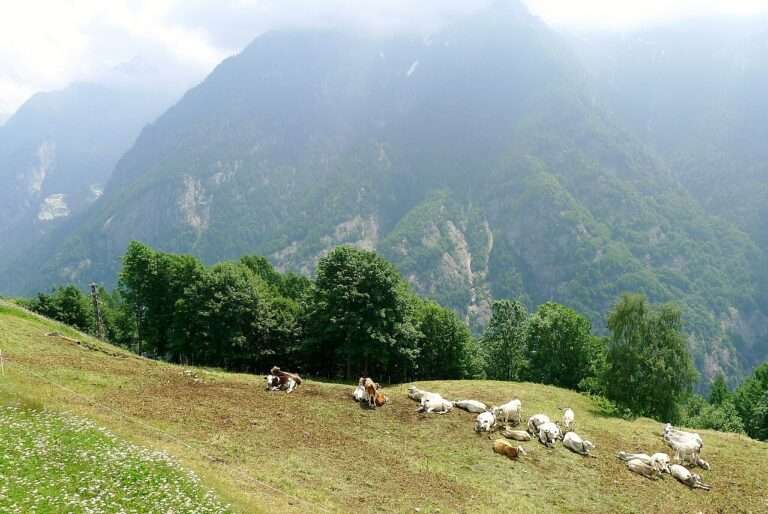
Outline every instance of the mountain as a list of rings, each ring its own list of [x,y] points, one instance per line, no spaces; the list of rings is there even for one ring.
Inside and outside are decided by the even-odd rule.
[[[156,116],[171,103],[168,96],[160,94],[149,97],[140,90],[81,83],[76,83],[62,90],[33,95],[0,129],[0,182],[5,186],[0,189],[0,262],[7,262],[14,256],[23,255],[26,248],[64,220],[81,212],[101,195],[109,176],[118,160],[134,142],[142,126]]]
[[[604,106],[568,44],[514,1],[502,2],[427,37],[404,36],[376,38],[335,31],[288,31],[263,34],[240,54],[222,62],[208,78],[143,131],[132,148],[120,160],[103,194],[83,215],[49,237],[0,273],[0,291],[20,292],[44,289],[57,282],[98,280],[113,285],[127,242],[136,238],[162,250],[194,253],[209,262],[255,253],[269,256],[279,267],[311,273],[319,257],[337,244],[352,244],[375,249],[394,262],[417,290],[461,311],[476,328],[487,320],[491,298],[518,297],[533,305],[554,299],[589,315],[597,331],[605,332],[605,314],[620,293],[638,290],[654,301],[676,301],[684,306],[697,366],[709,377],[722,370],[735,379],[768,354],[767,302],[761,293],[764,253],[743,228],[703,208],[682,184],[665,159]]]
[[[708,211],[730,220],[746,231],[764,250],[768,249],[768,170],[768,102],[764,93],[768,88],[768,18],[741,18],[703,19],[664,25],[623,35],[590,35],[574,38],[574,45],[592,76],[594,89],[613,113],[666,160],[674,174]]]

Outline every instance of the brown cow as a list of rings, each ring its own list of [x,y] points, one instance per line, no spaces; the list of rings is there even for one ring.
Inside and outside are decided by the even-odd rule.
[[[493,451],[496,453],[507,456],[509,459],[516,460],[522,455],[526,455],[525,449],[521,446],[514,446],[504,439],[495,439],[493,447]]]
[[[270,374],[266,378],[266,388],[269,390],[285,390],[289,393],[291,392],[303,382],[299,375],[292,373],[282,371],[279,367],[274,367],[270,370]]]
[[[380,390],[380,385],[369,378],[361,379],[363,388],[364,388],[365,392],[364,398],[367,399],[369,407],[374,408],[383,406],[386,402],[386,398]]]

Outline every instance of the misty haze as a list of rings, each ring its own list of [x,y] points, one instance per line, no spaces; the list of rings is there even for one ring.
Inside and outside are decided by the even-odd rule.
[[[768,4],[760,0],[583,0],[291,0],[31,2],[5,6],[0,22],[0,512],[768,512],[768,421]]]

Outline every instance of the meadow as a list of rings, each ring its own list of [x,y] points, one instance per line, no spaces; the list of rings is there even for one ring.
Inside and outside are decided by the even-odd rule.
[[[122,454],[113,448],[132,448],[149,459],[137,472],[142,494],[132,494],[133,508],[139,511],[158,486],[154,466],[165,466],[165,456],[155,463],[151,456],[160,451],[175,463],[159,473],[194,473],[201,483],[191,481],[185,494],[195,502],[228,505],[236,512],[476,512],[768,512],[768,490],[764,482],[768,465],[768,445],[741,435],[702,430],[704,458],[710,462],[713,470],[700,472],[713,491],[690,490],[671,478],[651,481],[630,473],[615,457],[616,451],[665,451],[659,422],[643,418],[629,421],[609,416],[594,399],[574,392],[538,384],[491,381],[420,382],[419,386],[453,399],[472,398],[495,404],[517,397],[523,401],[524,416],[540,412],[559,417],[559,408],[569,406],[576,411],[576,432],[597,445],[592,457],[581,457],[560,446],[549,450],[534,441],[523,443],[530,455],[515,463],[491,452],[492,438],[472,432],[473,415],[459,410],[443,416],[416,413],[417,404],[406,397],[407,384],[384,386],[391,403],[374,412],[351,401],[352,386],[308,380],[292,395],[264,391],[263,376],[226,373],[211,369],[189,368],[148,360],[96,340],[7,303],[0,303],[0,340],[5,374],[0,377],[0,393],[6,404],[18,406],[1,412],[20,418],[2,425],[3,444],[30,446],[25,423],[45,432],[72,432],[82,419],[87,432],[98,441],[101,433],[107,439],[104,448],[90,454]],[[63,477],[78,472],[64,463]],[[13,466],[6,466],[1,473],[22,473]],[[118,496],[124,487],[115,481],[111,486]],[[51,456],[50,466],[60,466],[62,459]],[[91,445],[76,437],[72,444]],[[204,495],[209,488],[217,498]],[[289,370],[291,363],[276,363]]]

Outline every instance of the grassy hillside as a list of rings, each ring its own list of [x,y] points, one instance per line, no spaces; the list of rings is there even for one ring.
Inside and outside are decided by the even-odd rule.
[[[405,385],[385,389],[393,403],[376,412],[361,408],[350,399],[351,387],[308,381],[293,395],[264,392],[263,377],[229,374],[208,370],[193,370],[145,360],[78,334],[5,303],[0,303],[0,348],[5,358],[5,375],[0,378],[1,395],[40,403],[51,412],[66,410],[88,419],[135,443],[168,452],[193,471],[226,502],[242,512],[262,512],[273,508],[289,512],[337,511],[356,512],[438,512],[676,512],[764,512],[768,507],[768,494],[764,486],[768,446],[738,435],[701,431],[705,443],[704,456],[714,469],[701,475],[713,486],[712,492],[692,491],[668,477],[655,483],[629,473],[613,455],[619,450],[663,451],[659,423],[645,419],[630,422],[602,416],[597,405],[584,396],[545,385],[496,382],[435,382],[422,385],[450,397],[470,397],[496,403],[519,396],[527,416],[538,411],[556,415],[558,406],[570,405],[576,411],[578,433],[596,443],[595,458],[583,458],[560,447],[550,451],[535,442],[525,443],[530,456],[515,464],[492,453],[490,439],[472,433],[472,416],[460,410],[445,416],[425,416],[415,412],[416,405],[405,396]],[[82,344],[44,334],[54,330],[81,340]]]

